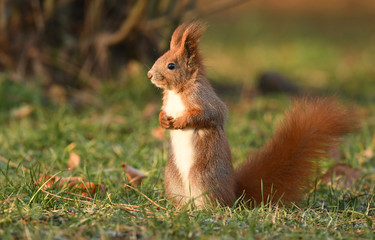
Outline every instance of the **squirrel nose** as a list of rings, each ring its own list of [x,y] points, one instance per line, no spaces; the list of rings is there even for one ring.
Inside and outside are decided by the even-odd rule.
[[[147,74],[147,75],[150,80],[153,76],[151,72],[149,71]]]

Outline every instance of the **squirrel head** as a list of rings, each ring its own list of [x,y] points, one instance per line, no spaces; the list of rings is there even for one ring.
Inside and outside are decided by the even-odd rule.
[[[173,33],[170,44],[170,49],[156,61],[147,75],[153,84],[160,88],[168,90],[181,91],[188,83],[195,81],[198,72],[203,69],[201,56],[199,52],[198,46],[200,39],[206,28],[206,26],[199,22],[193,22],[191,23],[186,23],[179,26]]]

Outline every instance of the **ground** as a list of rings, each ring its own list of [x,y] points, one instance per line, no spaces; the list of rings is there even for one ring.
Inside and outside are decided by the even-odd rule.
[[[65,104],[63,100],[47,98],[47,93],[34,81],[24,80],[20,82],[15,81],[10,73],[1,73],[0,81],[0,239],[99,239],[146,238],[158,239],[177,238],[222,238],[267,239],[271,238],[296,239],[327,239],[374,238],[375,204],[374,186],[375,146],[375,55],[373,22],[365,18],[331,18],[270,16],[257,14],[239,19],[232,16],[224,23],[212,24],[202,41],[201,47],[204,54],[208,77],[215,85],[231,91],[217,91],[231,109],[226,126],[235,166],[248,154],[263,145],[272,135],[284,112],[292,102],[290,97],[282,93],[263,96],[256,92],[256,80],[258,75],[266,71],[274,71],[288,78],[310,95],[334,95],[344,104],[356,106],[361,112],[362,128],[344,139],[337,152],[322,163],[322,173],[339,162],[360,169],[361,173],[355,184],[348,187],[325,184],[317,177],[316,185],[306,196],[304,201],[288,207],[263,206],[253,209],[241,207],[235,208],[215,208],[208,210],[175,209],[164,197],[163,172],[168,152],[167,133],[164,139],[156,129],[158,125],[157,113],[161,103],[161,91],[155,88],[146,77],[147,67],[136,68],[132,75],[105,82],[97,91],[72,91]],[[83,188],[69,189],[64,187],[44,188],[36,183],[44,173],[63,177],[76,176],[105,187],[93,194],[82,195]],[[129,180],[122,168],[123,164],[133,166],[149,176],[134,190],[127,186]],[[69,171],[68,164],[72,152],[79,156],[80,162]]]

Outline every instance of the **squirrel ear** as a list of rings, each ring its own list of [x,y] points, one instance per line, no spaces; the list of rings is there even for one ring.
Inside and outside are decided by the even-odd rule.
[[[170,49],[176,49],[180,48],[181,43],[181,39],[184,32],[186,29],[187,25],[186,23],[179,26],[176,29],[173,33],[170,44]]]
[[[193,22],[191,23],[186,23],[179,26],[175,31],[172,36],[170,47],[170,49],[178,49],[178,52],[187,58],[189,65],[199,59],[198,45],[201,37],[206,29],[206,25],[199,22]]]

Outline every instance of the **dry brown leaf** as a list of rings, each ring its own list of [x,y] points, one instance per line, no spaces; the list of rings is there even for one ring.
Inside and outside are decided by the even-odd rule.
[[[135,186],[136,187],[142,183],[143,179],[147,177],[148,176],[142,173],[138,170],[130,166],[128,166],[125,164],[123,164],[122,167],[125,172],[127,177],[131,184]]]
[[[159,140],[162,141],[166,140],[165,139],[165,129],[161,127],[157,127],[153,129],[152,132],[153,137],[154,137]]]
[[[21,119],[28,116],[34,111],[34,107],[30,105],[22,105],[22,106],[15,108],[11,110],[11,116],[17,118],[17,119]]]
[[[41,177],[37,180],[36,184],[40,186],[43,186],[42,189],[48,189],[54,186],[58,188],[63,188],[67,187],[71,189],[83,190],[82,191],[82,195],[92,194],[96,192],[98,187],[99,189],[100,187],[101,193],[105,193],[106,189],[104,185],[102,185],[98,186],[98,185],[91,182],[87,182],[87,180],[81,177],[60,177],[47,174],[39,176]]]
[[[80,156],[73,152],[70,152],[70,154],[68,164],[68,170],[72,170],[76,168],[79,165],[80,161]]]
[[[354,182],[358,180],[361,175],[361,171],[358,169],[353,168],[349,165],[345,164],[337,164],[328,170],[321,178],[322,182],[327,184],[331,184],[333,180],[333,186],[336,187],[350,187]],[[332,180],[333,176],[335,176],[336,177]]]
[[[149,102],[151,103],[148,103],[143,111],[142,116],[143,119],[148,119],[157,114],[159,110],[159,108],[157,104],[153,102]]]

